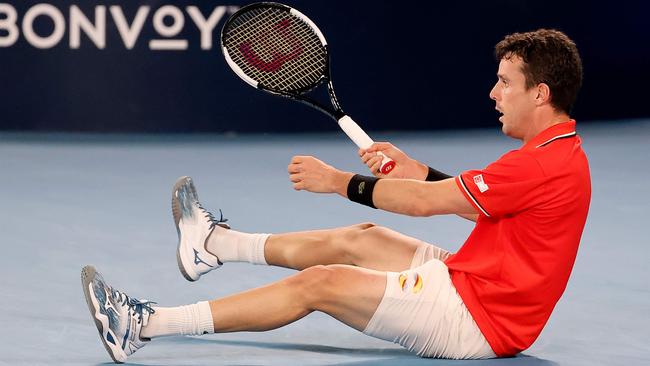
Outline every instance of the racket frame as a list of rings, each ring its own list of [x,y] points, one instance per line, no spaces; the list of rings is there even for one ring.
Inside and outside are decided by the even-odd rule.
[[[327,42],[323,34],[313,21],[297,10],[286,5],[272,2],[259,2],[242,7],[227,20],[222,29],[220,39],[222,51],[228,64],[238,76],[251,86],[265,91],[275,95],[281,96],[301,102],[310,106],[328,115],[332,118],[337,121],[345,115],[336,96],[331,78],[331,62],[329,50]],[[272,7],[284,10],[306,22],[312,29],[320,40],[325,52],[325,63],[324,72],[320,79],[308,86],[290,91],[285,91],[272,88],[259,83],[247,75],[231,58],[224,42],[224,32],[232,21],[236,19],[238,13],[252,10],[260,7]],[[333,106],[332,108],[321,103],[316,100],[304,95],[327,82],[328,95]]]
[[[227,63],[236,74],[247,83],[252,86],[272,94],[298,101],[322,112],[334,119],[348,136],[361,148],[367,148],[374,142],[343,110],[335,93],[331,76],[331,62],[329,48],[325,37],[313,21],[299,11],[287,5],[271,2],[259,2],[242,7],[225,22],[220,35],[221,48]],[[229,26],[241,13],[263,7],[272,7],[284,10],[290,14],[299,18],[310,26],[321,42],[325,55],[325,62],[324,73],[316,82],[303,88],[287,91],[272,88],[259,83],[247,75],[231,58],[225,45],[224,32]],[[329,98],[332,106],[327,106],[305,94],[315,89],[326,82]],[[383,157],[383,161],[380,170],[383,174],[388,174],[395,166],[394,161],[382,153],[377,153]]]

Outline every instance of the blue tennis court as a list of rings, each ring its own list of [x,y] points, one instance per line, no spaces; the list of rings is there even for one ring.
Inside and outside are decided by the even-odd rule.
[[[305,135],[111,135],[25,134],[0,132],[0,189],[2,233],[0,323],[4,326],[1,365],[67,364],[72,365],[106,364],[111,361],[98,338],[81,292],[79,275],[82,265],[94,264],[110,283],[134,296],[153,300],[164,306],[174,306],[218,297],[262,285],[290,274],[291,270],[231,263],[195,283],[188,283],[178,272],[175,255],[177,237],[170,211],[170,194],[175,178],[186,174],[193,177],[203,204],[213,210],[221,208],[233,227],[244,231],[277,232],[333,227],[369,220],[452,250],[458,250],[474,224],[456,217],[408,218],[356,205],[338,197],[293,191],[285,169],[292,155],[314,155],[341,169],[364,173],[366,168],[356,159],[356,148],[341,133]],[[201,337],[167,338],[154,341],[129,359],[133,365],[552,365],[650,365],[650,252],[646,232],[649,182],[650,121],[640,120],[578,125],[591,166],[593,190],[591,209],[569,286],[537,342],[517,358],[476,361],[420,359],[391,343],[370,338],[323,314],[316,313],[282,329],[264,333],[219,334]],[[497,128],[489,130],[380,134],[375,139],[391,141],[412,156],[450,174],[486,165],[508,150],[519,147],[516,141],[503,137]]]

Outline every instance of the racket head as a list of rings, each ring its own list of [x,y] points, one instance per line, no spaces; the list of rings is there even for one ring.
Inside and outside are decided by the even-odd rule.
[[[221,48],[227,63],[238,76],[250,85],[276,94],[287,95],[299,95],[314,88],[323,82],[329,80],[329,58],[326,40],[315,24],[308,18],[297,10],[282,4],[269,2],[261,2],[242,7],[227,20],[221,31]]]

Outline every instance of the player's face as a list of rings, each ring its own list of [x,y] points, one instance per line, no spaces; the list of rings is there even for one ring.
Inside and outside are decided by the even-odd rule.
[[[525,76],[522,71],[523,60],[515,56],[508,59],[503,58],[500,62],[497,75],[498,79],[490,93],[490,98],[496,101],[496,108],[502,115],[498,118],[502,125],[502,130],[505,135],[522,140],[530,123],[532,113],[536,105],[535,101],[537,94],[535,88],[526,89],[526,83]]]

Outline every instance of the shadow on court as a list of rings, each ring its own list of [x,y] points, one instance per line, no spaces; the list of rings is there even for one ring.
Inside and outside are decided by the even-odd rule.
[[[530,356],[522,355],[518,355],[517,357],[504,359],[476,360],[455,360],[433,359],[426,359],[415,357],[416,356],[373,360],[366,361],[350,362],[331,364],[328,366],[388,366],[392,365],[397,366],[419,366],[423,365],[444,366],[534,366],[558,366],[558,363]]]
[[[220,348],[226,346],[259,349],[249,351],[255,354],[259,350],[280,350],[324,354],[372,357],[372,359],[361,361],[356,361],[324,364],[328,366],[415,366],[426,365],[449,366],[558,366],[558,363],[523,354],[510,358],[483,360],[457,360],[420,358],[403,349],[381,348],[362,348],[340,347],[313,344],[282,342],[247,341],[221,340],[191,337],[193,338],[176,338],[170,339],[170,343],[178,344],[179,351],[186,343],[199,344],[214,347],[216,357]],[[140,365],[155,366],[164,364],[148,363],[128,363],[124,365]],[[233,360],[232,365],[247,365]],[[114,363],[106,362],[97,365],[111,365]],[[278,360],[270,361],[270,364],[276,364]],[[230,365],[226,361],[225,365]]]
[[[269,349],[282,350],[289,350],[329,354],[344,354],[362,356],[413,356],[406,349],[399,349],[383,348],[379,347],[375,348],[352,348],[331,346],[316,344],[281,342],[248,341],[236,340],[224,340],[201,338],[180,338],[176,341],[180,343],[189,342],[203,342],[211,344],[217,349],[221,346],[230,346]]]
[[[555,362],[523,354],[510,358],[483,360],[457,360],[420,358],[403,349],[379,348],[358,348],[329,346],[317,344],[293,343],[286,342],[242,341],[190,338],[174,338],[170,343],[178,344],[178,350],[182,349],[182,344],[192,343],[213,346],[217,355],[220,347],[229,346],[258,349],[249,351],[255,354],[260,349],[305,352],[324,354],[373,357],[369,360],[334,363],[328,363],[327,366],[417,366],[424,365],[447,366],[556,366],[560,365]],[[142,365],[153,366],[159,364],[144,363],[127,363],[124,365]],[[232,365],[247,365],[241,363],[233,362]],[[113,363],[102,363],[98,365],[109,365]],[[273,365],[278,361],[271,361]]]
[[[392,358],[329,364],[338,366],[393,365],[403,366],[412,365],[465,365],[488,366],[504,365],[523,366],[554,366],[559,364],[554,362],[523,354],[510,358],[486,360],[450,360],[421,358],[416,356],[404,349],[380,348],[364,348],[338,347],[316,344],[293,343],[285,342],[240,341],[199,338],[178,338],[177,342],[181,343],[190,342],[204,342],[213,344],[217,350],[219,346],[230,346],[301,351],[328,354],[336,354],[381,357],[389,356]]]

